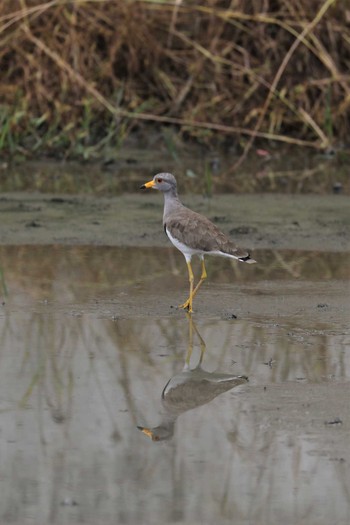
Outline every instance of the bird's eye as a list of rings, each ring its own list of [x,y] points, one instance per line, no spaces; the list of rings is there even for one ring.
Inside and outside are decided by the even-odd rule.
[[[157,183],[162,183],[163,181],[163,179],[162,178],[158,178],[157,181]]]

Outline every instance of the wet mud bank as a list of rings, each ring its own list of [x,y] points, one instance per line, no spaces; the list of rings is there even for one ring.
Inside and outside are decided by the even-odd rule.
[[[0,483],[0,523],[79,523],[108,525],[121,521],[129,523],[190,525],[196,523],[280,525],[349,524],[350,456],[349,445],[350,345],[349,198],[342,196],[216,196],[210,201],[195,196],[182,199],[190,206],[208,216],[241,245],[251,248],[259,265],[245,265],[219,258],[208,258],[208,278],[195,299],[192,318],[176,307],[188,297],[187,269],[182,254],[170,246],[162,230],[162,199],[158,194],[126,195],[113,199],[29,194],[2,194],[0,201],[0,432],[3,450]],[[201,268],[194,262],[196,277]]]
[[[112,198],[80,197],[18,193],[2,193],[0,199],[0,244],[95,244],[113,246],[169,246],[162,229],[162,216],[163,202],[160,194],[128,194]],[[349,197],[341,195],[286,195],[265,194],[261,195],[215,195],[211,200],[198,196],[184,196],[183,203],[204,214],[241,245],[251,249],[257,248],[290,249],[332,251],[350,251],[350,228]]]

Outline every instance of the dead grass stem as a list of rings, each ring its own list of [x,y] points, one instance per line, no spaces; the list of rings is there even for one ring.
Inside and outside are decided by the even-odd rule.
[[[258,2],[211,0],[200,4],[178,0],[174,2],[107,0],[55,0],[39,3],[35,0],[4,0],[0,5],[0,67],[2,71],[0,117],[3,131],[0,137],[0,150],[11,153],[20,150],[29,156],[33,150],[51,153],[65,149],[68,156],[75,153],[75,145],[105,144],[107,136],[111,146],[119,144],[134,129],[142,130],[145,122],[174,125],[183,136],[209,144],[230,139],[243,147],[242,162],[256,138],[321,149],[330,148],[335,140],[344,141],[348,135],[350,110],[350,32],[349,28],[350,12],[343,3],[332,0],[285,0]]]

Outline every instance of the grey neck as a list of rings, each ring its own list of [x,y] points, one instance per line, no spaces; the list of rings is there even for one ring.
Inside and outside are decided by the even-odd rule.
[[[176,189],[174,189],[167,192],[164,192],[164,217],[180,206],[183,206],[181,202],[178,197]]]

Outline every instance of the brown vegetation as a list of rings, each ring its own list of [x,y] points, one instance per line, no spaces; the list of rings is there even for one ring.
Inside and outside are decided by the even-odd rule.
[[[94,155],[106,145],[118,146],[133,129],[143,131],[149,122],[175,125],[182,135],[207,143],[233,135],[246,149],[254,137],[276,140],[319,148],[326,148],[347,138],[350,124],[350,11],[345,2],[332,0],[259,0],[253,3],[242,0],[207,0],[203,2],[164,1],[90,0],[71,1],[3,0],[0,4],[0,151],[10,153],[21,151],[27,156],[36,151],[53,154],[64,151],[66,155]]]

